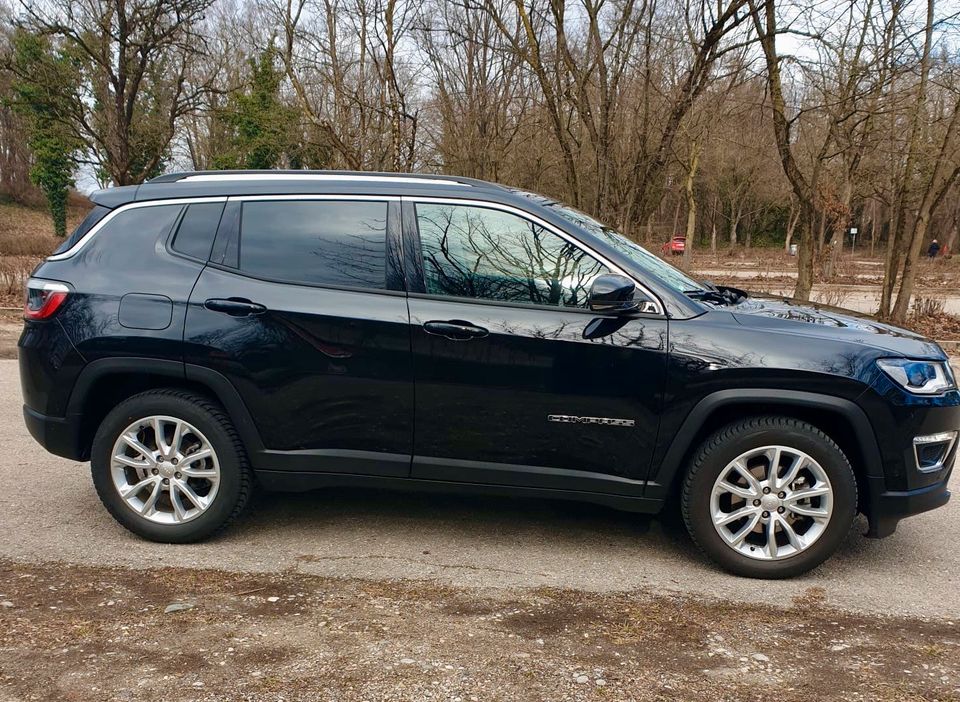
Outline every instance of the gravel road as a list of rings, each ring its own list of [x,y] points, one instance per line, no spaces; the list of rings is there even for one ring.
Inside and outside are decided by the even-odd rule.
[[[598,594],[639,589],[655,592],[784,606],[815,591],[826,605],[852,611],[943,619],[960,618],[960,550],[956,546],[960,523],[960,501],[955,500],[942,509],[904,521],[895,536],[879,541],[862,538],[863,523],[833,559],[810,575],[785,582],[761,582],[727,576],[702,559],[678,525],[592,506],[558,502],[377,493],[336,490],[299,495],[266,495],[246,519],[213,542],[186,546],[157,545],[137,539],[115,524],[101,507],[90,482],[87,466],[50,456],[31,439],[23,425],[16,360],[2,360],[0,368],[0,558],[23,564],[61,562],[90,566],[209,568],[238,573],[285,573],[376,581],[428,580],[437,586],[496,588],[562,588]],[[953,490],[960,488],[960,478],[954,474]]]

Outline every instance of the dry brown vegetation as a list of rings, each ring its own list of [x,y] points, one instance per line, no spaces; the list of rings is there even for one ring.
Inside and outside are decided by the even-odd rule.
[[[59,245],[62,240],[53,235],[50,215],[42,208],[29,207],[8,201],[0,201],[0,306],[18,307],[23,304],[24,285],[31,272],[39,262]],[[85,215],[89,206],[76,198],[69,210],[69,225],[72,230]]]

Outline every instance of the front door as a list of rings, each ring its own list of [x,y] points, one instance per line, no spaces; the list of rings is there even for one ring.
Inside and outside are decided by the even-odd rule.
[[[416,395],[413,477],[434,479],[640,494],[657,437],[666,366],[667,322],[663,317],[639,314],[629,318],[596,315],[585,307],[591,280],[612,269],[569,239],[511,208],[425,200],[404,203],[408,248],[416,248],[409,300]]]
[[[185,362],[211,368],[226,377],[238,392],[256,424],[264,449],[255,459],[258,467],[279,470],[335,472],[405,477],[409,475],[413,430],[413,392],[408,314],[398,256],[391,256],[393,231],[399,228],[399,203],[369,199],[249,198],[228,203],[210,262],[201,274],[190,299],[185,332]]]

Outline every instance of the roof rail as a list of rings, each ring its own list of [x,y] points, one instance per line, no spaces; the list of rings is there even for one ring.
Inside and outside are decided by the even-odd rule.
[[[229,170],[225,171],[194,171],[170,173],[148,180],[147,184],[166,183],[272,180],[296,180],[374,182],[402,182],[422,184],[445,185],[496,188],[501,186],[481,180],[454,176],[423,174],[326,170]]]

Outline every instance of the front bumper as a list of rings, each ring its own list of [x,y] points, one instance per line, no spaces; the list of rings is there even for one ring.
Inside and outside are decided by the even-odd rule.
[[[866,536],[874,538],[884,538],[894,533],[901,519],[941,507],[949,501],[951,494],[947,487],[949,476],[940,482],[918,489],[906,491],[885,491],[883,479],[870,479],[869,502],[869,528]]]
[[[880,463],[876,466],[867,466],[860,485],[864,493],[860,507],[871,522],[866,536],[881,538],[894,534],[900,519],[944,506],[950,499],[949,481],[958,453],[958,442],[954,440],[940,463],[923,470],[914,439],[960,431],[960,394],[956,390],[933,396],[923,396],[907,393],[878,370],[872,387],[858,399],[870,419],[880,453]]]

